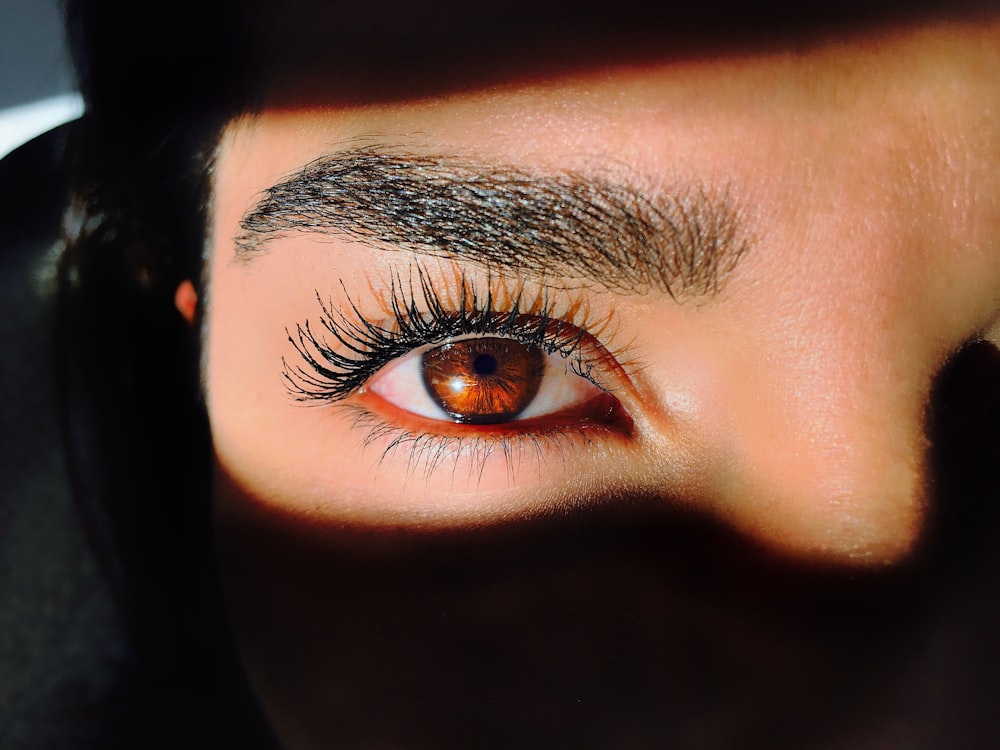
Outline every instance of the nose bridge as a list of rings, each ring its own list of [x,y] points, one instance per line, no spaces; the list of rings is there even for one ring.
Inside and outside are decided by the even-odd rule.
[[[698,319],[686,326],[675,322],[661,347],[664,352],[648,371],[663,374],[658,384],[669,419],[661,431],[669,447],[659,458],[665,478],[679,465],[686,467],[680,494],[661,482],[662,491],[713,515],[766,546],[799,556],[876,565],[905,557],[919,539],[926,507],[929,445],[924,422],[936,365],[945,355],[921,347],[919,334],[884,325],[871,308],[850,307],[787,316],[788,324],[776,328],[757,324],[751,315],[717,325]]]
[[[896,354],[885,338],[863,338],[846,326],[827,333],[825,339],[788,336],[759,340],[741,347],[729,340],[704,346],[704,350],[725,350],[726,354],[672,375],[679,381],[688,378],[684,413],[680,415],[676,431],[704,457],[695,471],[702,475],[690,483],[690,502],[770,547],[797,555],[875,565],[904,557],[919,539],[925,508],[928,447],[923,420],[933,374],[912,366],[902,349]]]
[[[816,395],[816,385],[762,388],[753,395],[735,393],[727,460],[731,468],[719,486],[719,499],[737,523],[764,540],[798,553],[835,556],[863,562],[891,561],[908,553],[918,538],[923,514],[927,445],[917,404],[926,400],[917,392],[902,392],[897,384],[869,380],[859,375],[827,385],[826,394]]]

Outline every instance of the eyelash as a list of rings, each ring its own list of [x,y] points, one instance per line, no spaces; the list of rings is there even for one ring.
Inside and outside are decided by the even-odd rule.
[[[523,289],[517,291],[505,310],[498,309],[491,279],[487,281],[487,291],[484,299],[463,275],[459,280],[459,298],[454,310],[448,309],[443,296],[422,268],[417,271],[419,292],[411,279],[405,286],[398,275],[392,279],[388,306],[391,328],[369,321],[349,298],[351,316],[336,310],[315,292],[322,312],[320,323],[346,353],[342,353],[328,343],[323,334],[314,332],[309,321],[296,325],[294,333],[286,329],[288,339],[309,368],[290,364],[283,358],[283,379],[291,397],[300,402],[337,402],[355,393],[386,364],[417,349],[465,336],[481,335],[507,337],[569,360],[571,370],[603,390],[608,390],[594,372],[594,362],[585,357],[590,339],[585,322],[574,323],[555,316],[550,298],[545,293],[526,302]],[[583,309],[578,303],[567,308],[574,312]]]
[[[630,435],[632,423],[596,370],[607,370],[616,359],[589,331],[608,332],[610,318],[591,323],[584,300],[572,299],[558,311],[545,291],[529,296],[521,286],[502,296],[505,304],[499,304],[494,288],[498,280],[487,277],[485,294],[477,293],[474,284],[463,275],[457,279],[458,299],[451,306],[423,268],[418,266],[416,284],[411,276],[405,285],[399,275],[392,277],[386,311],[388,326],[368,320],[347,293],[348,311],[337,310],[317,292],[322,330],[316,333],[308,320],[285,333],[304,363],[293,365],[283,358],[283,379],[290,396],[296,401],[316,404],[337,403],[361,391],[369,379],[397,357],[462,336],[483,335],[508,337],[567,359],[571,371],[607,393],[617,430]],[[454,456],[453,479],[461,456],[469,457],[469,478],[481,477],[489,457],[495,453],[503,455],[510,479],[526,458],[534,458],[539,468],[552,450],[561,456],[567,442],[575,439],[589,445],[595,428],[606,434],[609,425],[573,422],[497,425],[473,429],[444,422],[405,427],[388,420],[362,404],[344,404],[354,413],[353,426],[368,430],[361,447],[384,442],[378,465],[394,452],[405,450],[408,477],[422,464],[428,476],[450,456]],[[336,341],[336,349],[325,338],[327,334]]]

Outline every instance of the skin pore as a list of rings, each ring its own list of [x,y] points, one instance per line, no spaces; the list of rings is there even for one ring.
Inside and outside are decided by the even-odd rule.
[[[702,516],[771,553],[807,564],[875,568],[903,563],[923,538],[932,497],[926,416],[936,375],[965,343],[997,338],[1000,315],[1000,25],[931,25],[855,36],[806,49],[658,64],[610,65],[401,101],[294,107],[276,104],[229,124],[217,154],[205,325],[206,395],[216,454],[217,508],[223,563],[250,675],[282,739],[292,746],[323,746],[323,706],[340,696],[329,675],[350,670],[324,640],[345,612],[316,600],[339,600],[334,573],[324,580],[323,551],[294,560],[254,550],[338,546],[349,529],[363,539],[513,527],[532,519],[565,519],[597,507],[638,505]],[[584,344],[549,362],[551,410],[516,422],[476,426],[431,416],[421,380],[386,363],[356,388],[333,398],[296,398],[295,384],[316,375],[302,351],[322,360],[317,344],[351,357],[349,326],[400,327],[392,305],[426,316],[435,301],[448,313],[478,312],[490,294],[489,311],[564,322],[586,334]],[[584,245],[571,262],[543,247],[539,217],[565,209],[563,241]],[[713,260],[710,284],[655,277],[658,257],[667,268]],[[393,180],[407,180],[408,198],[392,197],[399,216],[441,231],[421,232],[378,216]],[[615,256],[618,278],[591,257],[603,242],[648,254],[641,263]],[[573,222],[591,205],[627,227]],[[580,404],[609,394],[616,407],[599,417]],[[498,324],[486,334],[474,325],[456,339],[516,335]],[[518,183],[557,186],[545,193],[519,192]],[[493,243],[477,258],[476,242]]]

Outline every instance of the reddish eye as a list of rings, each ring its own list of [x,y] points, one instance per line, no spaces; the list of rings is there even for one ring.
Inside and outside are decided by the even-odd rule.
[[[509,421],[522,412],[537,395],[545,372],[545,356],[541,349],[511,339],[491,337],[463,340],[443,345],[425,352],[421,358],[423,382],[432,398],[455,421],[472,424],[491,424]]]

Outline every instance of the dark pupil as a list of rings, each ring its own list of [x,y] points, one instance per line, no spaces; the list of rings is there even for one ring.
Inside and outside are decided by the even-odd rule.
[[[421,360],[422,378],[429,394],[455,422],[471,424],[496,424],[508,421],[525,409],[538,392],[545,372],[545,353],[539,348],[501,337],[483,337],[475,339],[449,342],[423,353]]]
[[[475,373],[479,375],[492,375],[498,370],[498,364],[496,358],[492,355],[483,353],[476,356],[473,362],[473,368]]]

